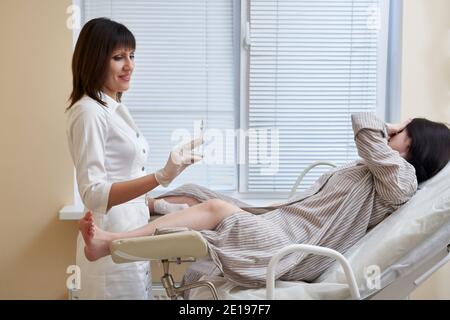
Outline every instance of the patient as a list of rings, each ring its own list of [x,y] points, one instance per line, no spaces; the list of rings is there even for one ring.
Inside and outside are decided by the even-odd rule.
[[[373,113],[359,113],[351,116],[356,145],[360,159],[324,174],[308,189],[290,198],[283,203],[268,207],[251,207],[237,200],[197,185],[185,185],[161,196],[169,205],[165,210],[170,210],[170,204],[187,204],[184,209],[161,217],[138,229],[120,233],[112,233],[99,229],[94,223],[92,215],[89,211],[80,222],[80,230],[86,243],[85,252],[87,258],[93,261],[110,254],[109,247],[111,241],[118,239],[152,235],[158,227],[186,227],[199,231],[207,241],[211,258],[219,272],[231,282],[246,287],[264,286],[267,266],[274,254],[287,245],[301,243],[327,247],[343,253],[375,226],[410,199],[417,190],[417,185],[438,173],[450,160],[450,130],[446,125],[423,119],[414,119],[398,124],[387,124],[377,119]],[[313,281],[333,262],[329,257],[292,253],[281,260],[276,270],[276,279],[291,281]]]

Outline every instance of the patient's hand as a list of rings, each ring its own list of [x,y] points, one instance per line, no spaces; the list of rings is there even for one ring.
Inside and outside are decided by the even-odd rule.
[[[414,119],[410,118],[403,122],[395,124],[388,123],[384,124],[386,125],[387,132],[389,137],[391,137],[395,135],[404,130],[409,123]]]

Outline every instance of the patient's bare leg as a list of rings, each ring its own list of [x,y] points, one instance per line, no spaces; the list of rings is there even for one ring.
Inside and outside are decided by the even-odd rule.
[[[85,252],[87,258],[91,261],[93,261],[110,254],[109,247],[112,240],[152,235],[157,228],[170,227],[186,227],[196,230],[213,230],[223,219],[235,213],[244,211],[236,206],[219,199],[212,199],[183,210],[167,215],[161,217],[140,228],[128,232],[114,233],[105,231],[95,226],[93,219],[89,217],[89,211],[86,215],[80,222],[80,230],[86,243]]]

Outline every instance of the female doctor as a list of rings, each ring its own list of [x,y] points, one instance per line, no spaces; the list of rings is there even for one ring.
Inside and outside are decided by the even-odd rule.
[[[123,25],[105,18],[97,18],[86,23],[82,29],[74,51],[72,64],[73,80],[73,90],[70,97],[70,105],[67,109],[67,132],[69,148],[76,170],[78,188],[85,207],[93,212],[95,223],[108,231],[117,232],[131,230],[149,223],[149,210],[145,200],[145,194],[159,185],[166,186],[190,164],[202,158],[190,152],[202,143],[202,139],[198,139],[171,152],[165,167],[152,174],[146,174],[146,165],[149,148],[145,139],[133,120],[126,106],[121,103],[122,93],[128,89],[134,67],[135,38],[131,32]],[[84,251],[85,244],[80,234],[77,241],[77,253],[76,262],[81,271],[81,288],[74,296],[79,299],[151,299],[151,278],[149,262],[139,262],[119,265],[113,263],[110,257],[103,258],[95,262],[87,262]]]

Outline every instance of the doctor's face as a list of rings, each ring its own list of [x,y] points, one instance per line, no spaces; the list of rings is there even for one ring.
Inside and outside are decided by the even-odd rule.
[[[110,59],[105,81],[103,88],[104,92],[114,99],[116,99],[117,93],[121,92],[128,91],[132,73],[134,69],[134,49],[129,49],[121,48],[113,51]]]

